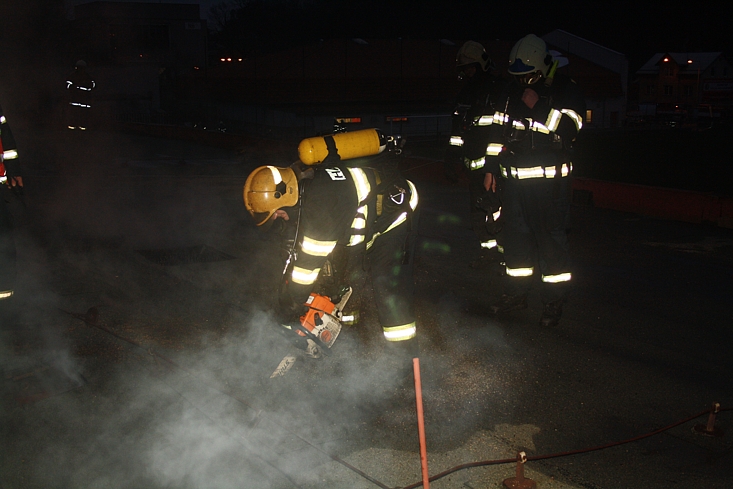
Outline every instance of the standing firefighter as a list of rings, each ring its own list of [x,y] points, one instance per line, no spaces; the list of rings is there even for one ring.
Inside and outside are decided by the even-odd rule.
[[[464,83],[457,97],[456,108],[452,117],[452,135],[450,141],[451,147],[455,148],[451,153],[456,154],[467,170],[470,201],[470,216],[472,229],[478,238],[481,246],[479,259],[471,263],[474,268],[481,268],[493,262],[499,261],[501,248],[496,240],[499,232],[500,199],[495,185],[492,180],[485,181],[485,157],[501,150],[501,144],[489,145],[489,132],[494,113],[496,112],[495,103],[502,90],[502,83],[495,73],[495,67],[482,45],[473,41],[467,41],[458,51],[456,63],[460,78]]]
[[[417,205],[418,196],[414,185],[399,174],[394,154],[400,152],[394,139],[384,137],[376,128],[353,132],[306,139],[299,145],[300,161],[290,167],[263,166],[256,169],[249,175],[244,188],[244,204],[258,226],[270,225],[279,218],[289,221],[295,229],[294,243],[284,271],[280,295],[280,322],[288,330],[298,346],[311,356],[319,357],[323,349],[331,346],[333,336],[340,328],[328,332],[325,339],[307,318],[320,308],[314,304],[324,297],[315,292],[318,278],[325,266],[333,266],[339,274],[346,268],[341,257],[364,252],[364,263],[370,272],[379,318],[387,344],[410,359],[417,356],[416,322],[413,307],[413,279],[407,246],[413,213]],[[339,301],[331,295],[327,300]]]
[[[4,198],[0,194],[0,305],[13,296],[16,271],[16,249],[12,233],[12,221]],[[0,106],[0,181],[16,192],[22,191],[23,185],[22,178],[19,174],[17,148],[11,130]]]
[[[558,63],[547,50],[545,42],[531,33],[517,42],[511,51],[508,72],[515,78],[502,104],[507,108],[496,114],[493,128],[498,129],[496,142],[502,142],[506,148],[495,158],[488,159],[488,170],[503,177],[502,212],[504,223],[502,232],[508,289],[490,309],[496,314],[527,308],[527,294],[534,279],[541,281],[540,295],[545,307],[539,324],[552,327],[559,322],[569,290],[571,276],[567,233],[569,217],[570,174],[573,169],[569,154],[571,146],[582,126],[585,102],[575,81],[556,71]]]
[[[87,72],[86,69],[87,65],[85,61],[81,60],[76,62],[74,71],[70,74],[66,81],[66,86],[69,97],[69,104],[67,107],[67,127],[72,130],[78,129],[83,131],[89,128],[91,122],[92,96],[92,92],[96,86],[95,82]]]

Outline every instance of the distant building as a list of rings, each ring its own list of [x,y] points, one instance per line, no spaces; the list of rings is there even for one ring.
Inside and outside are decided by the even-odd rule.
[[[200,18],[200,6],[192,4],[98,1],[74,6],[74,26],[86,45],[87,55],[101,62],[132,63],[154,62],[160,65],[186,69],[204,66],[206,57],[206,22]]]
[[[683,53],[664,52],[654,54],[636,73],[635,85],[637,92],[639,113],[641,117],[654,118],[658,120],[675,120],[679,121],[702,117],[717,117],[730,111],[733,106],[733,68],[721,52]]]
[[[626,117],[628,89],[628,62],[625,55],[561,30],[556,30],[542,36],[551,51],[558,51],[561,56],[568,58],[569,64],[561,70],[568,74],[578,83],[586,98],[585,128],[615,128],[623,125]]]
[[[96,1],[74,6],[73,35],[70,63],[81,57],[90,63],[90,69],[97,82],[97,97],[110,118],[119,118],[121,114],[156,111],[166,101],[161,99],[161,85],[174,85],[178,77],[194,72],[203,72],[206,66],[207,46],[207,31],[206,22],[200,18],[200,6],[195,4]]]
[[[450,130],[450,113],[461,85],[457,78],[455,59],[463,40],[377,39],[353,39],[327,40],[278,52],[244,58],[222,55],[208,69],[206,79],[191,76],[182,81],[180,98],[189,99],[206,92],[210,101],[218,106],[221,118],[240,122],[250,129],[265,128],[271,133],[297,132],[306,135],[331,129],[335,118],[346,121],[357,127],[380,127],[388,132],[406,135],[447,136]],[[588,128],[610,128],[622,125],[626,110],[627,62],[624,55],[562,31],[554,31],[545,37],[549,47],[568,59],[570,64],[560,69],[576,80],[586,95],[588,111],[585,115]],[[509,54],[513,42],[475,39],[484,46],[500,73],[506,76]]]
[[[284,135],[288,130],[297,131],[300,136],[331,130],[335,118],[354,127],[380,127],[391,133],[433,136],[438,134],[447,136],[450,130],[450,115],[460,86],[455,65],[456,53],[463,41],[438,40],[345,38],[326,40],[262,55],[242,58],[222,56],[209,68],[207,79],[188,77],[185,88],[186,99],[205,92],[220,106],[223,118],[243,121],[250,127],[257,125],[275,127],[271,132]],[[497,41],[485,44],[487,50],[507,51],[508,47]]]
[[[77,59],[86,59],[97,82],[97,106],[107,107],[111,118],[144,122],[176,121],[199,125],[224,124],[230,128],[274,134],[298,133],[304,135],[331,130],[335,118],[350,124],[384,128],[390,133],[431,136],[448,136],[452,106],[460,88],[455,67],[455,57],[464,40],[434,39],[331,39],[258,56],[242,57],[208,52],[206,22],[200,18],[200,5],[188,4],[108,1],[96,1],[74,6],[74,59],[69,59],[69,67]],[[561,30],[555,30],[543,36],[549,47],[570,62],[560,70],[577,80],[587,100],[586,128],[614,128],[623,124],[626,112],[627,92],[627,65],[626,56]],[[474,39],[482,43],[500,72],[505,75],[512,41]]]

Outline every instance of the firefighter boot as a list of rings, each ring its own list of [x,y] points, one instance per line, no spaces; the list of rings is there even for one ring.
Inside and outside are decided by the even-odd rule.
[[[390,341],[386,343],[385,351],[390,357],[399,361],[399,363],[403,363],[410,366],[411,370],[412,359],[419,356],[419,346],[417,336],[410,339],[401,341]]]
[[[539,324],[545,327],[552,327],[557,326],[559,322],[562,315],[562,309],[563,303],[562,299],[557,301],[545,303],[542,315]]]
[[[527,308],[527,294],[511,295],[504,294],[499,298],[500,299],[489,307],[492,314],[497,315],[516,310],[525,309]]]
[[[382,407],[390,412],[408,410],[414,410],[415,398],[415,393],[413,359],[419,357],[419,350],[417,337],[406,341],[390,342],[386,345],[385,352],[390,357],[383,364],[388,371],[385,376],[391,380],[386,381],[389,394]]]

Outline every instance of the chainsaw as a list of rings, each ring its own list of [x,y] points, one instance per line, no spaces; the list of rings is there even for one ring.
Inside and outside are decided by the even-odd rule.
[[[331,348],[341,331],[343,322],[349,323],[351,319],[343,314],[343,309],[351,296],[352,288],[348,286],[338,298],[338,302],[334,303],[330,297],[312,292],[304,305],[308,307],[307,312],[298,319],[300,323],[292,326],[282,325],[288,329],[294,330],[294,333],[306,339],[305,355],[314,358],[319,358]],[[296,355],[287,354],[269,378],[282,376],[291,368],[297,359]]]

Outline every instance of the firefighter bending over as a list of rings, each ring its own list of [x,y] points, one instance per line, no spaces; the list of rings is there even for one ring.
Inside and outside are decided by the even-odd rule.
[[[244,189],[244,204],[258,226],[268,226],[278,219],[288,220],[295,231],[293,247],[285,266],[280,293],[280,323],[289,330],[300,330],[298,324],[307,312],[307,304],[313,300],[316,283],[327,260],[341,274],[345,269],[343,256],[361,256],[371,278],[380,323],[389,348],[396,350],[395,354],[413,358],[418,354],[413,296],[414,286],[408,242],[418,195],[415,186],[398,173],[394,140],[388,141],[376,128],[307,139],[299,145],[300,161],[289,167],[262,166],[254,170],[247,179]],[[331,345],[315,344],[315,337],[301,338],[293,335],[298,346],[312,356],[320,356],[320,350]],[[360,151],[365,140],[374,151]]]

